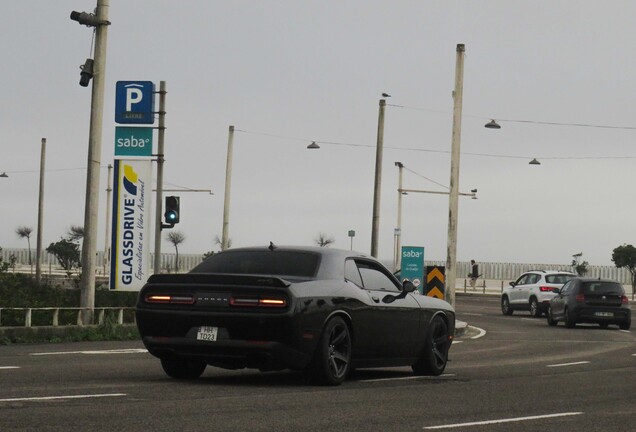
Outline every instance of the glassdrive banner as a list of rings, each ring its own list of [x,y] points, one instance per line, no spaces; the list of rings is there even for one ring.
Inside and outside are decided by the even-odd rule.
[[[112,229],[111,257],[110,290],[139,291],[149,277],[149,253],[151,214],[151,198],[152,164],[151,160],[133,160],[115,159],[114,164],[114,175]]]

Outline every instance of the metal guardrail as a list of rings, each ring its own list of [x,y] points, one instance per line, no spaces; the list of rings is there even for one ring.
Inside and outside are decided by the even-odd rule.
[[[67,311],[65,310],[77,311],[76,325],[80,326],[85,324],[82,319],[82,312],[90,309],[91,308],[73,307],[45,307],[41,308],[0,308],[0,327],[4,327],[2,320],[2,311],[22,311],[24,314],[24,327],[32,327],[32,315],[34,311],[50,311],[51,315],[50,325],[55,327],[59,326],[59,319],[60,311]],[[124,311],[134,311],[135,307],[98,307],[91,310],[96,312],[97,320],[97,324],[103,324],[105,320],[106,311],[116,311],[116,324],[124,324]],[[135,324],[134,314],[130,324]]]

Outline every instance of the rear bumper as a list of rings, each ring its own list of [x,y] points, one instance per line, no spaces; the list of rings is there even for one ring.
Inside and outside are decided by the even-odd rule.
[[[586,307],[584,308],[578,308],[575,312],[576,320],[577,322],[600,323],[615,323],[617,324],[631,322],[631,310],[626,308],[620,308]],[[602,314],[611,314],[609,317]]]
[[[185,358],[199,360],[211,365],[228,369],[253,368],[263,370],[302,369],[308,365],[311,359],[309,355],[278,342],[270,341],[222,340],[213,342],[201,341],[187,337],[166,337],[146,336],[142,338],[144,344],[150,353],[159,358]]]

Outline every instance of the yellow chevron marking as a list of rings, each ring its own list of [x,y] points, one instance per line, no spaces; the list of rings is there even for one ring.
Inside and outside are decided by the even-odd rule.
[[[428,273],[427,277],[427,281],[429,284],[432,279],[437,278],[443,283],[445,282],[445,278],[444,273],[442,273],[440,269],[436,267],[433,270]]]
[[[444,297],[440,290],[438,288],[434,288],[428,292],[426,296],[435,297],[439,299],[443,299]]]

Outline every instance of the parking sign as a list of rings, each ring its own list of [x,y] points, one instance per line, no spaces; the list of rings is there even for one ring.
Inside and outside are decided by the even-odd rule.
[[[115,117],[115,122],[121,124],[150,124],[154,123],[154,117],[153,113],[154,107],[154,83],[150,81],[117,81],[116,86]]]

